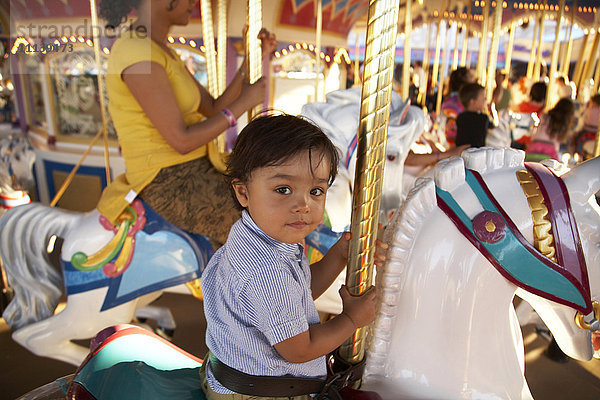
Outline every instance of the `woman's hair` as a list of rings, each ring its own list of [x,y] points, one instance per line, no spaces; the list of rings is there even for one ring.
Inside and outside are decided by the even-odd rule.
[[[227,161],[226,175],[231,183],[237,181],[244,183],[248,182],[253,171],[264,167],[280,165],[300,153],[308,150],[310,156],[320,156],[319,162],[329,161],[329,186],[333,183],[336,176],[340,156],[338,150],[321,129],[304,118],[285,114],[279,115],[262,115],[252,120],[241,132],[236,141],[232,152]]]
[[[469,69],[465,67],[460,67],[455,70],[451,72],[449,79],[449,92],[457,92],[466,82],[467,84],[467,79],[469,75]]]
[[[101,17],[107,21],[107,27],[111,27],[115,28],[127,20],[127,15],[133,10],[138,8],[141,0],[101,0],[98,13],[100,17]]]
[[[568,98],[564,98],[559,100],[555,106],[550,110],[547,113],[549,117],[549,128],[548,135],[553,138],[555,138],[562,142],[568,137],[574,116],[575,110],[575,104]]]

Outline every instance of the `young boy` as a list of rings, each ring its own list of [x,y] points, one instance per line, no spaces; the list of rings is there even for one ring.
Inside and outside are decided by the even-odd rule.
[[[370,324],[375,316],[376,294],[373,287],[359,297],[351,296],[345,286],[340,289],[343,306],[343,313],[321,324],[314,302],[330,285],[346,265],[350,233],[345,233],[321,261],[309,266],[301,242],[321,222],[324,212],[326,194],[337,173],[338,151],[320,129],[304,119],[287,115],[258,117],[242,130],[229,160],[227,174],[230,179],[235,197],[243,209],[242,218],[235,223],[224,246],[219,249],[211,259],[202,276],[202,287],[207,325],[206,342],[211,354],[206,371],[205,390],[207,399],[261,399],[246,391],[249,396],[241,396],[228,379],[218,380],[219,369],[231,367],[236,377],[241,373],[252,375],[249,387],[272,386],[264,377],[288,377],[320,378],[326,375],[325,355],[337,348],[360,327]],[[297,399],[311,399],[309,395],[292,397],[283,391],[275,396]],[[380,266],[384,258],[380,252],[384,245],[379,244],[376,264]]]
[[[469,83],[462,86],[458,94],[460,102],[464,106],[465,111],[458,115],[456,122],[457,126],[456,146],[468,144],[473,147],[484,147],[488,130],[492,125],[487,114],[484,113],[487,106],[485,95],[485,88],[477,83]]]

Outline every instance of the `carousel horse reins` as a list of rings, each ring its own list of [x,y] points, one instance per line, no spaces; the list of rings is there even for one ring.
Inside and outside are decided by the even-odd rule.
[[[584,325],[577,324],[584,329],[595,330],[599,328],[600,304],[591,301],[587,269],[577,227],[571,208],[568,193],[562,179],[540,164],[525,163],[526,169],[517,171],[517,177],[530,207],[534,224],[535,248],[526,240],[508,215],[495,198],[477,171],[465,170],[466,181],[485,210],[471,219],[449,192],[436,187],[438,206],[450,219],[459,230],[504,277],[518,286],[542,297],[574,308]],[[582,316],[594,312],[592,323],[585,323]]]

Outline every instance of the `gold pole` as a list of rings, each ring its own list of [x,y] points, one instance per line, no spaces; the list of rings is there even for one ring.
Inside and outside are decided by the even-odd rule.
[[[91,150],[102,134],[106,131],[103,126],[97,133],[90,143],[88,147],[81,157],[77,164],[73,168],[59,189],[50,203],[50,207],[54,207],[58,202],[65,192],[68,187],[71,183],[76,173]]]
[[[349,252],[346,284],[351,295],[360,295],[372,286],[374,256],[379,216],[388,123],[389,119],[398,18],[399,0],[370,0],[368,18],[364,76],[358,133],[357,156],[355,179],[355,188],[353,193],[351,226],[352,238],[349,244]],[[366,348],[365,343],[367,328],[359,328],[340,348],[339,353],[342,359],[353,365],[363,360]]]
[[[559,0],[559,10],[556,19],[555,40],[553,44],[551,60],[550,70],[548,74],[549,81],[545,105],[547,109],[554,105],[554,99],[552,95],[554,93],[554,89],[556,85],[555,80],[555,76],[557,72],[558,66],[558,53],[560,42],[560,33],[565,2],[565,0]]]
[[[595,94],[599,92],[600,84],[600,62],[597,62],[594,77],[594,85],[593,92],[591,93]]]
[[[539,81],[541,74],[541,66],[543,58],[543,51],[544,45],[543,39],[545,20],[545,14],[546,16],[545,9],[547,4],[547,0],[544,0],[543,4],[540,5],[540,20],[538,42],[538,50],[536,56],[536,61],[534,66],[533,75],[533,81]]]
[[[355,50],[354,71],[354,82],[355,84],[360,81],[359,73],[360,75],[359,62],[359,46],[358,33],[354,33],[356,34],[355,41]]]
[[[483,7],[483,14],[482,33],[480,43],[478,56],[477,71],[477,78],[480,83],[485,86],[485,65],[487,58],[487,44],[489,25],[489,15],[491,0],[486,0],[481,3],[485,3]]]
[[[448,65],[448,45],[450,33],[450,29],[447,29],[445,33],[445,40],[443,52],[442,57],[442,65],[440,73],[440,78],[438,84],[438,89],[436,105],[436,115],[440,114],[444,85],[446,73]]]
[[[460,65],[464,68],[466,66],[467,58],[468,39],[469,39],[470,26],[472,18],[472,1],[469,1],[468,4],[467,19],[466,24],[463,25],[464,34]]]
[[[212,14],[212,4],[211,0],[201,0],[200,7],[201,5],[203,40],[206,51],[205,56],[207,69],[208,89],[209,93],[215,98],[219,97],[218,86],[218,78],[216,60],[216,51],[214,41],[213,19]]]
[[[254,83],[260,79],[262,75],[262,64],[261,43],[258,37],[260,30],[262,27],[262,4],[261,0],[248,0],[247,7],[247,21],[248,29],[246,41],[247,73],[250,85]],[[261,111],[263,105],[259,105],[248,111],[248,122]]]
[[[455,21],[454,25],[456,30],[455,33],[455,37],[453,53],[453,59],[452,63],[451,70],[455,70],[458,66],[458,49],[459,33],[459,29],[458,22]]]
[[[509,33],[509,39],[507,45],[506,51],[505,66],[505,73],[506,71],[504,82],[504,86],[507,87],[511,69],[512,55],[514,44],[515,33],[516,27],[516,22],[512,20]]]
[[[422,65],[424,72],[424,82],[420,82],[419,91],[418,104],[425,104],[426,97],[427,93],[428,84],[429,68],[429,52],[431,37],[431,27],[432,25],[429,21],[427,24],[427,37],[423,59],[423,63]]]
[[[406,0],[405,9],[405,24],[404,47],[403,75],[402,94],[402,98],[406,101],[409,97],[409,89],[411,77],[410,71],[411,57],[411,48],[410,41],[412,30],[412,16],[411,14],[412,0]]]
[[[594,152],[593,156],[596,157],[600,156],[600,120],[597,129],[595,141]]]
[[[320,72],[321,60],[320,56],[321,50],[322,21],[322,0],[317,0],[316,21],[316,35],[315,54],[316,58],[315,65],[316,70],[315,85],[315,101],[317,102],[321,100],[320,91],[319,89],[320,85]]]
[[[503,0],[496,0],[496,5],[494,17],[494,26],[493,30],[489,56],[488,70],[487,73],[486,96],[488,104],[492,101],[493,87],[495,80],[495,76],[496,72],[498,51],[502,20],[503,4]]]
[[[436,45],[434,57],[435,57],[432,72],[432,88],[438,86],[439,59],[440,55],[441,45],[441,35],[442,21],[440,18],[437,23],[436,40]]]
[[[531,23],[535,23],[531,46],[530,47],[531,51],[528,63],[526,75],[527,79],[531,79],[533,75],[533,71],[535,63],[536,56],[537,50],[537,40],[540,24],[538,15],[534,16],[536,17],[530,19]],[[537,4],[540,4],[539,0]]]
[[[585,84],[586,81],[591,78],[591,74],[592,72],[598,57],[597,52],[598,54],[598,49],[600,41],[600,33],[598,33],[597,28],[597,24],[593,29],[595,32],[594,39],[590,53],[589,57],[585,63],[580,81],[579,81],[577,86],[579,87]],[[579,99],[581,100],[581,96]],[[579,92],[582,93],[582,91]]]
[[[99,33],[97,29],[92,29],[93,43],[95,63],[97,67],[98,93],[100,102],[104,148],[104,155],[106,178],[107,186],[111,181],[108,142],[108,134],[106,128],[108,119],[106,113],[104,76],[102,71],[100,55]],[[96,0],[90,0],[90,7],[92,27],[97,27],[98,24]]]
[[[575,67],[572,80],[575,84],[578,92],[578,99],[581,92],[579,85],[579,82],[583,68],[585,55],[588,47],[588,44],[591,33],[591,31],[587,31],[589,32],[585,33],[577,61]]]
[[[220,96],[226,90],[226,75],[227,53],[227,0],[218,0],[217,7],[217,54],[218,82],[218,92]],[[223,152],[225,149],[225,145],[223,147]],[[223,140],[223,145],[224,145],[225,140]]]
[[[571,56],[573,44],[573,37],[572,32],[574,24],[575,18],[575,14],[577,6],[577,0],[574,0],[571,11],[571,18],[567,35],[567,39],[566,50],[562,59],[560,71],[566,76],[568,76]]]

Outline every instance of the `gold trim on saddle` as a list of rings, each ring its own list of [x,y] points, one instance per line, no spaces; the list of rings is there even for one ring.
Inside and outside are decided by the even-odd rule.
[[[526,170],[518,170],[516,175],[522,189],[527,199],[528,204],[530,208],[533,222],[533,227],[534,245],[537,250],[545,256],[555,262],[557,262],[554,240],[551,223],[548,216],[548,209],[544,202],[544,199],[538,184],[530,172]]]

